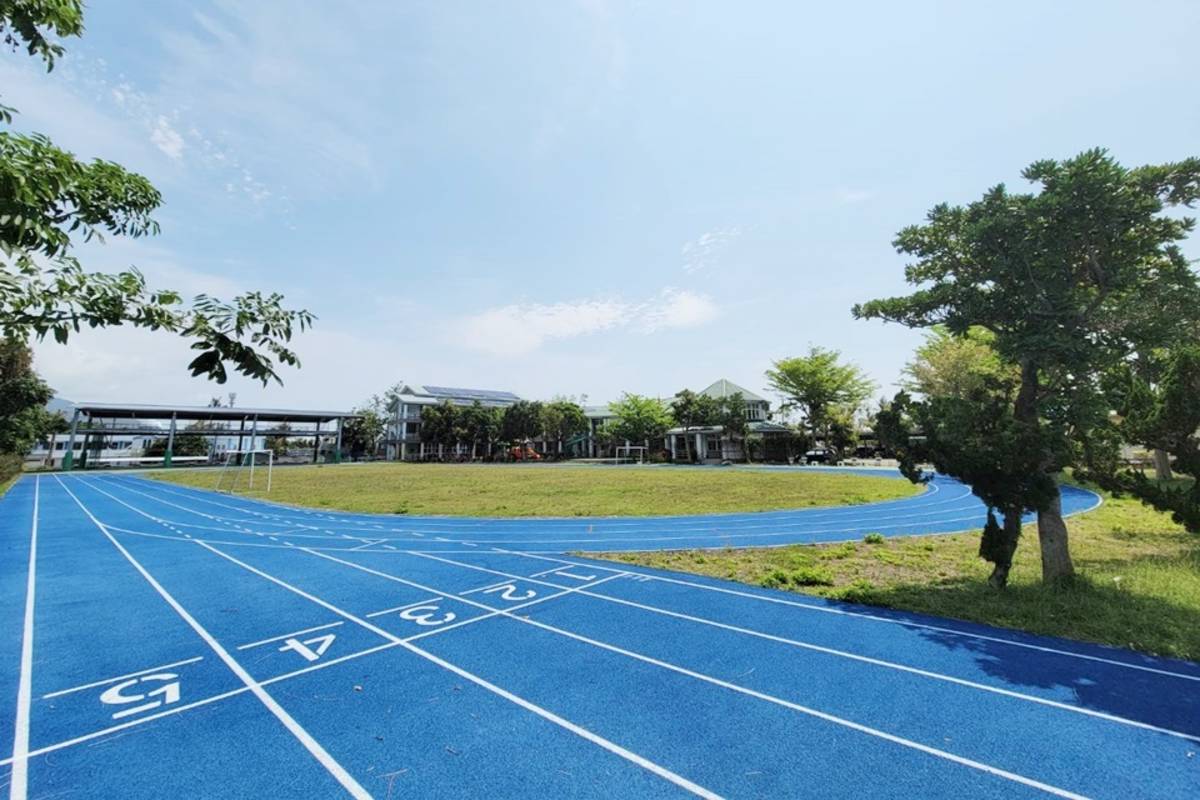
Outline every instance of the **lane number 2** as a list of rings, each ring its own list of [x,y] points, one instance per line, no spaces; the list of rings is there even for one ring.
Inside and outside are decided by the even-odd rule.
[[[174,703],[178,702],[181,696],[180,685],[177,673],[156,673],[127,680],[110,687],[100,695],[101,702],[110,705],[124,705],[137,703],[138,705],[120,710],[112,714],[113,719],[120,719]],[[135,687],[142,690],[151,686],[157,687],[144,692],[132,691]]]
[[[489,588],[482,591],[483,594],[491,594],[499,592],[502,600],[509,601],[523,601],[528,600],[536,596],[537,592],[531,589],[519,594],[515,585],[510,583]]]

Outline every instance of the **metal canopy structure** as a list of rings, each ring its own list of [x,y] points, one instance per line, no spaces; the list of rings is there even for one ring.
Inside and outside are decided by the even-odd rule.
[[[63,462],[63,469],[73,468],[74,443],[77,436],[110,436],[116,433],[167,437],[164,466],[170,466],[175,438],[181,422],[190,426],[184,431],[188,436],[252,438],[278,436],[311,436],[314,441],[314,462],[319,460],[322,438],[337,437],[331,460],[340,462],[344,421],[361,415],[350,411],[309,410],[266,408],[105,403],[85,402],[75,404],[67,450]],[[293,424],[304,425],[304,429],[291,428]]]

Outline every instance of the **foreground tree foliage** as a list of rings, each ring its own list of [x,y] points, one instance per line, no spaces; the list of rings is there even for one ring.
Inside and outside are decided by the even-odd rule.
[[[70,252],[77,239],[87,242],[107,235],[137,237],[155,234],[160,230],[151,215],[161,203],[161,196],[147,179],[106,160],[82,161],[41,135],[0,131],[0,335],[23,340],[50,335],[61,344],[80,329],[129,325],[173,333],[189,340],[196,355],[188,366],[193,374],[224,383],[230,365],[237,372],[265,383],[279,380],[276,364],[299,366],[298,356],[288,345],[295,331],[307,329],[315,318],[308,311],[284,309],[282,295],[250,292],[226,302],[201,294],[187,304],[175,291],[150,288],[136,268],[116,274],[87,272]],[[0,0],[0,31],[5,45],[43,59],[49,71],[64,48],[53,39],[82,34],[82,4],[76,0]],[[0,105],[0,121],[10,123],[15,110]]]
[[[1049,488],[1055,474],[1079,459],[1081,449],[1108,425],[1106,405],[1098,389],[1100,375],[1138,353],[1152,350],[1175,331],[1157,321],[1167,307],[1200,307],[1196,277],[1178,245],[1193,227],[1193,220],[1163,213],[1168,206],[1192,204],[1200,194],[1200,159],[1131,169],[1121,166],[1103,150],[1089,150],[1067,161],[1039,160],[1024,171],[1023,176],[1040,187],[1037,193],[1013,194],[1000,184],[967,206],[937,205],[924,224],[903,229],[894,243],[898,251],[916,258],[906,269],[907,281],[919,287],[912,295],[871,301],[853,308],[856,317],[897,322],[912,327],[942,326],[959,337],[978,326],[992,334],[999,358],[1016,366],[1020,380],[1010,401],[1011,421],[1002,423],[994,441],[979,446],[1003,447],[993,458],[995,471],[978,474],[975,452],[947,453],[942,469],[975,485],[985,480],[1003,482],[1009,504],[1037,510],[1043,581],[1055,582],[1071,578],[1073,569],[1059,491]],[[995,399],[986,392],[967,399],[974,408],[967,416],[981,423]],[[1005,442],[1020,443],[1022,461],[1014,472],[1006,455],[1019,453]]]

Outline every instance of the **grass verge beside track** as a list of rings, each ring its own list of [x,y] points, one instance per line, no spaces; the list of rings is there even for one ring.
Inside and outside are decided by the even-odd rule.
[[[389,463],[352,465],[275,468],[270,500],[292,504],[357,512],[510,517],[541,516],[641,516],[760,511],[821,506],[852,505],[911,496],[920,490],[903,480],[848,473],[675,468],[666,466],[620,467],[553,465],[422,465]],[[202,488],[214,488],[220,470],[180,470],[146,474],[160,480]],[[246,476],[243,468],[238,491],[248,496],[266,497],[259,492],[244,492]]]
[[[1037,633],[1126,647],[1154,654],[1200,661],[1200,538],[1135,500],[1107,497],[1099,509],[1068,519],[1073,557],[1079,576],[1072,588],[1054,589],[1042,587],[1036,526],[1026,526],[1007,590],[999,592],[985,584],[991,565],[977,557],[978,533],[943,536],[891,538],[881,541],[722,551],[678,551],[610,554],[598,556],[621,562],[693,573],[856,602],[967,620]]]

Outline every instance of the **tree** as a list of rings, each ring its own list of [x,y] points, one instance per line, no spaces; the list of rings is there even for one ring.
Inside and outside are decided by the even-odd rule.
[[[520,400],[504,409],[501,426],[501,439],[512,444],[525,444],[542,432],[542,403],[535,401]]]
[[[374,456],[386,429],[386,421],[377,411],[368,407],[355,409],[356,416],[343,421],[342,444],[354,460],[366,455]]]
[[[626,393],[617,401],[610,404],[609,408],[616,418],[612,425],[612,433],[619,439],[640,443],[644,446],[649,446],[650,440],[661,438],[671,426],[672,420],[670,411],[663,402],[655,398]]]
[[[466,438],[472,442],[472,460],[476,457],[479,443],[484,443],[487,457],[491,455],[492,446],[499,433],[501,425],[501,416],[498,409],[486,407],[477,400],[461,410],[461,422]]]
[[[839,351],[810,346],[809,355],[778,360],[766,374],[769,385],[784,398],[784,410],[797,409],[814,440],[821,440],[831,447],[829,431],[836,410],[843,416],[856,414],[877,386],[855,364],[841,363]]]
[[[211,438],[196,433],[196,431],[206,431],[216,429],[211,424],[203,422],[196,422],[187,426],[174,437],[171,455],[188,457],[209,456],[211,447]],[[165,436],[152,441],[142,454],[146,456],[164,456],[167,450],[168,440]]]
[[[280,382],[275,363],[299,366],[298,356],[288,346],[294,331],[307,329],[315,319],[309,311],[284,309],[282,295],[251,292],[225,302],[202,294],[186,305],[175,291],[151,289],[136,268],[116,274],[86,272],[71,252],[74,235],[86,242],[107,235],[137,237],[156,234],[160,228],[151,215],[161,203],[161,196],[147,179],[108,161],[82,162],[41,135],[0,131],[0,336],[24,340],[52,335],[60,344],[84,327],[134,326],[174,333],[190,341],[196,355],[188,366],[194,376],[203,375],[221,384],[228,378],[227,364],[239,373],[258,380]],[[77,0],[0,0],[0,31],[5,45],[15,50],[23,46],[30,55],[42,58],[49,71],[64,49],[54,38],[82,35],[82,4]],[[14,109],[0,105],[0,122],[11,123]]]
[[[995,336],[986,329],[978,326],[970,328],[962,336],[954,336],[945,326],[937,325],[928,330],[924,342],[917,348],[914,358],[902,370],[901,385],[907,392],[924,397],[953,397],[964,398],[991,383],[1017,377],[1016,367],[1001,360],[994,347]]]
[[[713,422],[722,428],[722,438],[732,440],[736,438],[745,438],[748,427],[745,397],[739,392],[735,392],[715,401],[716,411]],[[744,448],[747,460],[751,460],[748,442]]]
[[[1012,400],[1012,425],[998,434],[1036,450],[1027,483],[1032,489],[1019,502],[1037,509],[1043,580],[1052,583],[1071,578],[1073,570],[1059,491],[1041,492],[1053,475],[1071,462],[1072,441],[1083,447],[1092,432],[1107,424],[1107,411],[1097,389],[1098,374],[1133,354],[1155,346],[1167,327],[1154,319],[1164,307],[1196,307],[1200,300],[1196,278],[1178,244],[1194,226],[1192,220],[1163,213],[1167,205],[1190,204],[1200,196],[1200,159],[1128,170],[1098,148],[1064,161],[1044,160],[1027,167],[1022,176],[1039,186],[1037,193],[1013,194],[1000,184],[966,206],[935,205],[925,223],[903,229],[894,243],[898,251],[916,258],[905,270],[908,282],[919,288],[911,295],[871,301],[854,308],[855,317],[891,321],[922,329],[943,323],[949,332],[960,337],[977,325],[993,334],[996,353],[1019,369],[1019,386]],[[985,396],[977,398],[975,419],[991,400]]]
[[[1192,479],[1179,485],[1147,479],[1142,473],[1118,468],[1115,459],[1090,463],[1088,475],[1109,490],[1128,493],[1159,510],[1171,513],[1174,520],[1193,532],[1200,533],[1200,401],[1200,346],[1189,341],[1170,350],[1157,353],[1139,368],[1129,363],[1118,365],[1104,379],[1105,394],[1115,411],[1114,430],[1125,441],[1161,450],[1175,457],[1177,469]]]
[[[22,341],[0,338],[0,454],[26,455],[38,441],[64,429],[65,423],[61,416],[46,410],[45,405],[54,395],[53,391],[32,369],[32,352]]]
[[[278,459],[287,455],[289,444],[289,439],[286,434],[292,430],[290,425],[285,421],[278,424],[274,430],[278,435],[267,438],[268,448],[272,451],[274,458]],[[214,398],[215,402],[219,403],[219,398]]]
[[[560,398],[544,404],[542,415],[542,427],[548,441],[553,441],[557,444],[556,451],[561,454],[564,441],[587,431],[589,424],[583,407],[572,400]]]
[[[436,405],[425,406],[422,410],[421,414],[420,437],[423,442],[438,446],[440,455],[443,446],[457,440],[460,428],[459,417],[459,409],[448,401],[443,401]]]
[[[685,459],[689,462],[694,460],[691,448],[691,437],[687,434],[693,427],[704,427],[714,425],[720,412],[716,398],[703,394],[698,394],[686,388],[676,393],[671,402],[671,412],[676,424],[684,428]]]

